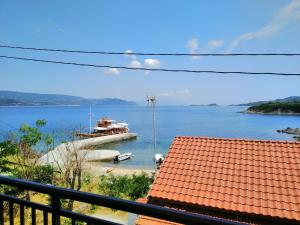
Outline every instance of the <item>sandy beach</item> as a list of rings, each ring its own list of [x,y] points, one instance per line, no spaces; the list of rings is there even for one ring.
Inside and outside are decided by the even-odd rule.
[[[111,163],[111,166],[107,165],[108,164],[102,165],[101,163],[97,162],[85,162],[83,166],[85,172],[87,172],[93,175],[93,176],[106,175],[104,174],[123,175],[128,175],[139,174],[144,172],[150,175],[153,173],[155,173],[155,169],[153,168],[132,168],[124,167]]]

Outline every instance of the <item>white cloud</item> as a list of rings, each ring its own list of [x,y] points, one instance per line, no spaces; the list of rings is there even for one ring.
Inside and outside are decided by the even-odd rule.
[[[285,27],[289,24],[300,19],[300,0],[294,0],[282,8],[270,22],[270,23],[256,31],[244,33],[238,37],[231,43],[227,52],[231,52],[241,44],[254,39],[263,38],[268,38],[272,37],[277,34]]]
[[[198,53],[199,47],[198,40],[197,38],[193,38],[187,42],[187,47],[189,48],[189,52],[190,54],[194,54]],[[195,59],[200,58],[197,56],[193,56],[190,58]]]
[[[157,59],[152,59],[148,58],[150,59],[146,59],[145,58],[144,63],[147,68],[156,68],[160,66],[161,64],[161,62]]]
[[[196,54],[200,52],[205,53],[209,53],[217,48],[221,47],[223,44],[223,40],[212,40],[207,43],[206,46],[201,49],[199,47],[198,40],[197,38],[193,38],[187,42],[187,47],[189,48],[189,52],[192,54]],[[197,56],[193,56],[190,58],[194,59],[198,59],[201,57]]]
[[[124,56],[130,56],[130,55],[133,51],[130,49],[127,50],[123,53],[127,54],[129,54]]]
[[[220,47],[223,45],[223,40],[212,40],[208,42],[207,46],[207,50],[208,52]]]
[[[191,52],[192,54],[197,52],[198,51],[199,43],[198,45],[198,40],[197,38],[193,38],[187,42],[187,46],[190,50],[190,54]]]
[[[171,91],[162,93],[157,96],[161,96],[166,97],[175,96],[184,96],[192,94],[190,93],[192,92],[188,89],[181,89],[183,90]]]
[[[136,58],[136,56],[131,54],[132,53],[134,52],[130,49],[126,50],[124,53],[126,54],[123,56],[128,57],[129,57],[133,60],[137,59]],[[128,54],[129,52],[130,54]]]
[[[135,59],[131,61],[129,65],[129,67],[137,68],[141,68],[142,66],[142,64],[137,60]]]
[[[131,58],[131,62],[128,65],[128,67],[136,68],[140,68],[144,67],[149,68],[157,68],[161,65],[161,61],[157,59],[153,59],[149,58],[144,60],[143,62],[139,61],[138,57],[137,56],[128,54],[134,52],[130,49],[129,49],[124,52],[126,54],[123,56]],[[146,74],[148,74],[151,72],[149,71],[145,71]]]
[[[116,68],[107,68],[109,69],[105,69],[104,73],[110,75],[116,75],[120,74],[120,70]]]

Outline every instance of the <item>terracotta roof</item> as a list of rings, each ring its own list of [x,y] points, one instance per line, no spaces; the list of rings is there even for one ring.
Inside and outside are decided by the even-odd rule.
[[[137,201],[135,202],[142,203],[146,204],[148,201],[148,199],[146,198],[139,198],[136,200]]]
[[[181,224],[168,221],[158,219],[150,217],[144,216],[139,216],[135,223],[135,225],[181,225]]]
[[[284,141],[268,141],[212,138],[200,137],[176,137],[171,146],[168,155],[163,163],[151,189],[149,195],[153,199],[163,199],[196,206],[212,208],[219,210],[225,210],[296,220],[300,221],[300,143]]]
[[[135,225],[180,225],[182,224],[172,222],[159,219],[151,217],[139,215],[135,223]],[[137,202],[146,204],[148,201],[148,199],[146,198],[140,198],[135,201]]]

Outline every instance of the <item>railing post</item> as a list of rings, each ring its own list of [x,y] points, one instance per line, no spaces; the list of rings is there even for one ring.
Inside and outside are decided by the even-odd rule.
[[[0,198],[0,225],[4,225],[4,214],[3,209],[4,209],[3,205],[4,203],[2,198]]]
[[[51,198],[52,214],[52,225],[60,225],[60,211],[61,207],[60,198],[56,196],[52,195],[51,194]]]
[[[9,201],[9,223],[10,225],[14,225],[14,203]]]

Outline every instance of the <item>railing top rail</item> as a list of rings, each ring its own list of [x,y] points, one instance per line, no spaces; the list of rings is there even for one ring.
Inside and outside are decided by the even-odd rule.
[[[0,175],[0,184],[10,185],[19,188],[38,192],[54,196],[61,198],[70,199],[81,202],[93,204],[106,207],[138,214],[157,218],[179,223],[188,224],[218,224],[241,225],[246,223],[242,223],[198,214],[190,213],[162,207],[150,204],[145,204],[127,200],[110,197],[96,194],[83,192],[54,186],[45,184],[38,183],[21,179],[12,178]]]

